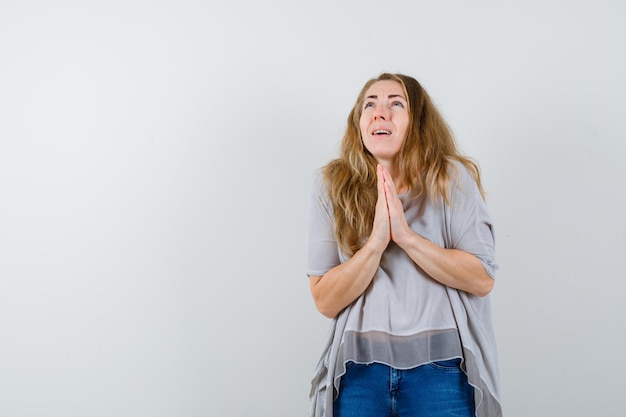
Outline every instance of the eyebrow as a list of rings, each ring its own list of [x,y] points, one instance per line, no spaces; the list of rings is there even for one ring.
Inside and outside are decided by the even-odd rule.
[[[406,98],[403,96],[398,94],[396,95],[389,95],[388,98],[390,99],[397,98],[401,98],[406,101]],[[378,99],[378,96],[376,95],[369,95],[371,96],[367,96],[366,99]]]

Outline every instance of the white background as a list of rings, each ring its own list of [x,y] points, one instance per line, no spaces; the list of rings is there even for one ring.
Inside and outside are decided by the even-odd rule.
[[[626,163],[625,3],[618,1],[286,1],[14,1],[0,0],[0,413],[2,417],[304,416],[308,408],[309,383],[329,322],[313,308],[306,276],[306,198],[314,171],[336,155],[347,115],[363,82],[383,71],[408,73],[422,82],[451,125],[462,149],[480,162],[496,227],[499,271],[493,298],[505,416],[624,416],[624,291]]]

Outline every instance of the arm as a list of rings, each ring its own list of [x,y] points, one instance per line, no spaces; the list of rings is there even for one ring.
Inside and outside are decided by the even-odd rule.
[[[346,262],[335,267],[322,276],[310,276],[310,289],[317,308],[325,317],[334,318],[365,291],[371,282],[378,268],[382,254],[381,250],[369,241]]]
[[[317,308],[322,314],[330,318],[334,318],[364,292],[370,284],[375,275],[380,263],[382,255],[391,239],[389,216],[384,192],[383,175],[378,175],[378,195],[372,232],[365,244],[347,261],[332,268],[322,276],[310,276],[310,289]]]
[[[400,199],[398,198],[395,186],[388,172],[384,171],[384,190],[387,198],[391,227],[392,240],[407,253],[410,258],[431,277],[444,285],[471,293],[480,297],[485,296],[493,289],[494,281],[487,273],[480,260],[472,254],[458,249],[450,249],[442,248],[417,234],[408,226]]]
[[[475,256],[462,250],[442,248],[422,237],[410,230],[405,237],[399,238],[396,242],[408,255],[412,260],[434,279],[447,286],[468,292],[478,296],[483,297],[490,293],[494,285],[494,280],[488,275],[479,259]]]

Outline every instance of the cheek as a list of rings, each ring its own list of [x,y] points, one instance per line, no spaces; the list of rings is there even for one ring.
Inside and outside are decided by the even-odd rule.
[[[362,116],[359,121],[359,126],[361,133],[365,132],[367,127],[367,120]]]
[[[400,129],[405,135],[408,130],[409,125],[409,121],[407,117],[406,119],[402,120],[399,126]]]
[[[366,134],[367,130],[364,126],[360,126],[359,132],[360,138],[362,141],[366,138]]]

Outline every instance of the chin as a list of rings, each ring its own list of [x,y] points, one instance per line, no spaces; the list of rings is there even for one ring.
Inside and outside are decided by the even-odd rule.
[[[377,161],[387,161],[395,159],[398,156],[399,152],[371,152],[374,157]]]

